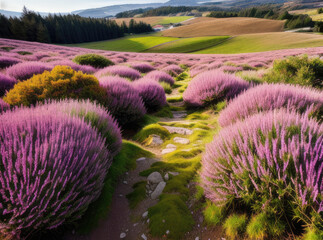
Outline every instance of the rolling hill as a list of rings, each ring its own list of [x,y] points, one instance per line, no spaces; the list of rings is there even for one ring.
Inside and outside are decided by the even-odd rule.
[[[187,25],[167,30],[163,32],[163,36],[172,37],[194,37],[223,35],[236,35],[256,33],[275,32],[279,32],[283,31],[284,21],[273,20],[252,18],[213,18],[201,17],[187,22]]]
[[[131,19],[133,19],[137,22],[142,21],[152,26],[160,24],[163,24],[178,23],[189,19],[193,17],[191,16],[185,16],[173,17],[159,16],[155,16],[157,17],[152,17],[134,18],[119,18],[114,20],[119,24],[121,24],[123,21],[127,23],[128,24]]]

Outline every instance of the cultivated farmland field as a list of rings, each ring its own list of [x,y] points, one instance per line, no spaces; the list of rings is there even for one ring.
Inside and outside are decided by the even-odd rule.
[[[323,46],[323,35],[319,35],[306,33],[288,33],[283,32],[281,33],[269,33],[249,34],[237,36],[230,39],[220,44],[210,48],[195,52],[195,53],[200,54],[212,54],[216,53],[221,54],[242,53],[253,52],[270,51],[275,50],[296,48],[307,47],[316,47]]]
[[[115,19],[118,24],[121,24],[123,21],[127,23],[128,24],[131,19],[133,19],[138,22],[141,21],[142,21],[153,26],[158,25],[165,25],[173,23],[173,24],[182,22],[187,20],[193,18],[192,16],[178,16],[172,17],[159,16],[155,17],[151,17],[133,18],[121,18]]]
[[[188,21],[186,25],[184,26],[163,31],[163,36],[174,37],[190,37],[213,36],[218,36],[216,35],[227,36],[238,35],[254,33],[277,32],[283,31],[284,21],[273,20],[252,18],[219,18],[221,19],[213,18],[198,18],[191,21]]]

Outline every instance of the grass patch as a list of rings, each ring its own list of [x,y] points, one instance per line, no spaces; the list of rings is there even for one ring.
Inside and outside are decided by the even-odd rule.
[[[150,220],[149,224],[150,232],[154,236],[162,237],[166,235],[166,231],[169,230],[168,239],[180,239],[184,234],[190,230],[194,223],[193,218],[185,202],[186,199],[180,195],[166,194],[161,194],[158,204],[148,209],[148,215]]]
[[[159,21],[157,24],[166,25],[174,23],[179,23],[187,20],[192,18],[192,16],[177,16],[173,17],[166,17]]]
[[[99,198],[89,206],[89,207],[78,223],[77,231],[82,234],[86,234],[91,232],[98,224],[99,220],[104,218],[108,213],[115,187],[120,177],[126,172],[136,167],[136,160],[140,157],[147,157],[149,158],[154,157],[154,154],[141,148],[141,147],[134,143],[129,141],[123,141],[122,148],[120,152],[115,158],[110,168],[105,180],[103,189]]]
[[[158,83],[162,86],[166,94],[171,94],[172,92],[172,87],[169,83],[163,82]]]
[[[152,114],[154,115],[152,116],[160,117],[164,117],[173,118],[173,115],[171,107],[168,105],[165,106],[157,112]]]
[[[156,36],[149,34],[151,35],[137,35],[129,36],[112,40],[103,41],[97,42],[93,42],[77,44],[73,44],[72,46],[93,49],[97,49],[115,51],[137,52],[141,52],[160,44],[172,41],[177,40],[177,38],[167,37]],[[72,45],[67,45],[70,46]]]
[[[257,52],[270,51],[274,50],[287,49],[309,47],[317,47],[322,46],[323,42],[323,36],[319,35],[303,33],[290,33],[284,32],[282,33],[267,33],[253,34],[241,35],[228,40],[221,44],[201,51],[193,52],[200,54],[209,54],[213,53],[226,54],[240,53]]]
[[[129,205],[131,209],[134,209],[140,202],[146,198],[146,186],[147,182],[145,181],[140,181],[142,182],[135,183],[133,186],[133,192],[127,195],[126,196],[129,201]]]
[[[12,47],[9,47],[3,46],[5,47],[1,47],[1,49],[7,52],[9,52],[14,49],[16,48]]]
[[[207,201],[206,206],[206,207],[203,212],[204,217],[207,224],[212,225],[217,225],[221,223],[223,223],[222,222],[224,218],[224,213],[225,213],[224,209],[216,205],[209,201]]]
[[[178,95],[174,96],[169,96],[167,97],[167,101],[171,103],[175,102],[179,102],[183,101],[183,99],[182,95]]]
[[[232,239],[236,239],[238,235],[244,233],[246,227],[247,221],[247,216],[245,215],[240,215],[234,214],[227,218],[223,226],[225,229],[226,235]]]
[[[181,39],[163,44],[146,50],[146,52],[165,53],[188,53],[197,51],[209,48],[221,43],[229,38],[229,36],[215,36],[211,37],[201,37],[187,38]]]
[[[144,142],[149,136],[153,134],[158,135],[163,139],[168,139],[170,136],[170,134],[168,130],[160,125],[156,123],[157,124],[152,124],[145,127],[134,136],[134,140],[141,142]]]

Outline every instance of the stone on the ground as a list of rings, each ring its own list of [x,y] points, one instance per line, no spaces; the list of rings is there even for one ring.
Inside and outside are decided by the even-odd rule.
[[[146,238],[145,234],[143,234],[141,235],[142,239],[147,240],[147,236]]]
[[[148,211],[147,211],[143,213],[142,216],[144,218],[146,218],[148,215]]]
[[[138,158],[136,161],[138,162],[146,160],[146,158],[144,157],[140,157],[142,158]]]
[[[126,233],[121,233],[120,236],[121,240],[122,239],[126,237]]]
[[[199,237],[196,237],[195,240],[199,240]]]
[[[168,229],[166,232],[167,236],[170,232]]]
[[[158,135],[157,135],[154,134],[149,136],[151,139],[150,143],[147,145],[152,146],[158,146],[162,144],[163,144],[164,140],[163,142],[162,138]]]
[[[187,116],[187,112],[185,111],[172,111],[173,117],[176,118],[185,118]]]
[[[193,134],[193,131],[189,129],[180,127],[178,127],[164,126],[164,128],[165,128],[171,133],[175,133],[183,135],[189,135]]]
[[[176,176],[180,174],[177,172],[167,172],[170,174],[174,176]]]
[[[164,177],[165,181],[168,181],[169,179],[169,174],[167,172]]]
[[[177,149],[174,148],[165,148],[167,149],[163,149],[162,152],[163,155],[166,154],[173,152]]]
[[[150,183],[157,184],[163,181],[162,175],[158,172],[154,172],[152,173],[148,176],[147,181]]]
[[[173,144],[169,144],[165,147],[168,149],[175,148],[176,150],[177,146]]]
[[[173,139],[174,142],[186,145],[190,143],[190,140],[186,138],[176,137]]]
[[[152,200],[153,199],[157,199],[162,193],[166,185],[166,182],[163,181],[159,183],[156,188],[151,195]]]

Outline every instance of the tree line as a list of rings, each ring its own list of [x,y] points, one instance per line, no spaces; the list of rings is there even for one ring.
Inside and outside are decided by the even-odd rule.
[[[39,14],[24,8],[21,18],[13,17],[8,18],[0,14],[0,38],[6,38],[47,43],[54,43],[65,44],[86,42],[107,40],[121,37],[128,33],[141,33],[153,31],[151,25],[141,22],[137,22],[133,20],[128,24],[124,23],[120,26],[114,21],[108,19],[86,18],[75,15],[62,15],[50,14],[44,18]]]

